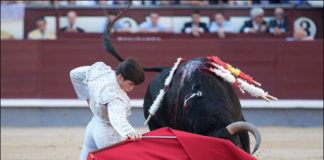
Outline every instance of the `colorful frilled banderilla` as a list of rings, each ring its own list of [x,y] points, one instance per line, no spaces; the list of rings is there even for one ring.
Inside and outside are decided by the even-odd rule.
[[[221,77],[225,80],[229,82],[239,88],[243,93],[247,92],[252,96],[256,97],[260,97],[268,101],[275,100],[279,100],[275,97],[270,95],[262,89],[253,85],[254,84],[261,86],[261,84],[257,82],[250,76],[246,74],[238,69],[233,67],[229,64],[222,61],[222,60],[215,56],[208,56],[207,58],[211,61],[210,63],[212,67],[211,68],[207,68],[207,70]]]

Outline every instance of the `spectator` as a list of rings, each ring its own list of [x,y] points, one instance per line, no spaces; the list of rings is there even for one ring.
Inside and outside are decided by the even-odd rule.
[[[126,22],[124,23],[122,23],[118,20],[117,20],[114,25],[112,29],[112,32],[123,32],[128,33],[126,32],[131,32],[131,24]],[[112,23],[116,18],[117,14],[113,12],[109,12],[107,16],[107,18],[105,22],[102,26],[102,30],[103,32],[105,28],[107,24],[108,23]]]
[[[257,8],[252,8],[250,12],[251,20],[245,21],[244,24],[240,30],[240,32],[249,33],[258,33],[267,32],[267,25],[266,20],[265,22],[263,18],[264,14],[264,10],[261,8],[255,7]]]
[[[201,33],[203,33],[208,32],[208,28],[206,24],[202,22],[200,22],[200,14],[196,12],[192,14],[192,22],[189,22],[185,23],[183,29],[182,27],[182,32],[185,33],[190,33],[196,37],[199,37]]]
[[[209,32],[213,33],[217,33],[219,37],[225,37],[225,33],[228,32],[234,32],[234,29],[232,25],[229,21],[225,20],[223,15],[220,13],[216,13],[214,19],[215,17],[215,21],[211,23],[209,30]]]
[[[76,32],[83,33],[85,32],[84,29],[81,28],[76,25],[77,15],[78,14],[74,11],[69,11],[67,14],[68,24],[69,22],[68,26],[64,27],[60,29],[62,33],[63,32]]]
[[[289,26],[287,17],[285,16],[284,9],[280,7],[279,7],[275,9],[274,13],[275,19],[271,20],[269,24],[269,32],[277,36],[277,35],[281,35],[288,32],[289,30]]]
[[[56,39],[56,37],[55,33],[51,32],[47,30],[47,24],[46,20],[42,17],[43,18],[38,18],[36,22],[37,27],[38,28],[28,33],[28,39],[36,40],[45,39]]]
[[[148,20],[144,22],[139,25],[139,29],[138,32],[151,32],[155,33],[160,32],[172,32],[172,30],[171,29],[166,27],[166,26],[159,22],[159,15],[156,13],[151,13],[150,16],[150,20]]]

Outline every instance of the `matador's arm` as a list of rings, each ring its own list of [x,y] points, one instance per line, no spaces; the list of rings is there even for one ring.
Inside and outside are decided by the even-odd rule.
[[[88,70],[91,67],[87,66],[83,66],[74,69],[70,71],[70,75],[71,81],[75,90],[75,91],[77,95],[80,100],[85,100],[89,99],[89,91],[88,86],[86,82],[84,82],[87,77],[86,75]]]

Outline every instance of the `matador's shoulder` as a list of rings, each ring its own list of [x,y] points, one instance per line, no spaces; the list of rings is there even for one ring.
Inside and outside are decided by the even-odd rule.
[[[90,66],[89,70],[87,72],[87,80],[90,81],[95,79],[104,74],[109,73],[114,73],[114,72],[111,68],[111,67],[102,62],[98,62],[94,63],[94,64]]]
[[[120,99],[122,102],[127,103],[129,102],[129,98],[125,92],[125,91],[122,90],[117,82],[113,83],[109,83],[107,84],[100,90],[99,95],[99,102],[102,104],[106,104],[115,99]]]

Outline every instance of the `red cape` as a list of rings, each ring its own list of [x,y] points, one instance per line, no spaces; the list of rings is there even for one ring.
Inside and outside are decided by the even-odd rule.
[[[209,137],[167,128],[162,128],[143,134],[146,136],[175,136],[178,138],[170,139],[155,138],[153,139],[144,139],[135,142],[131,141],[126,141],[116,145],[106,147],[97,151],[89,153],[88,160],[156,160],[154,159],[163,160],[237,160],[241,159],[248,160],[256,160],[256,158],[248,154],[239,148],[229,141],[224,139]]]

